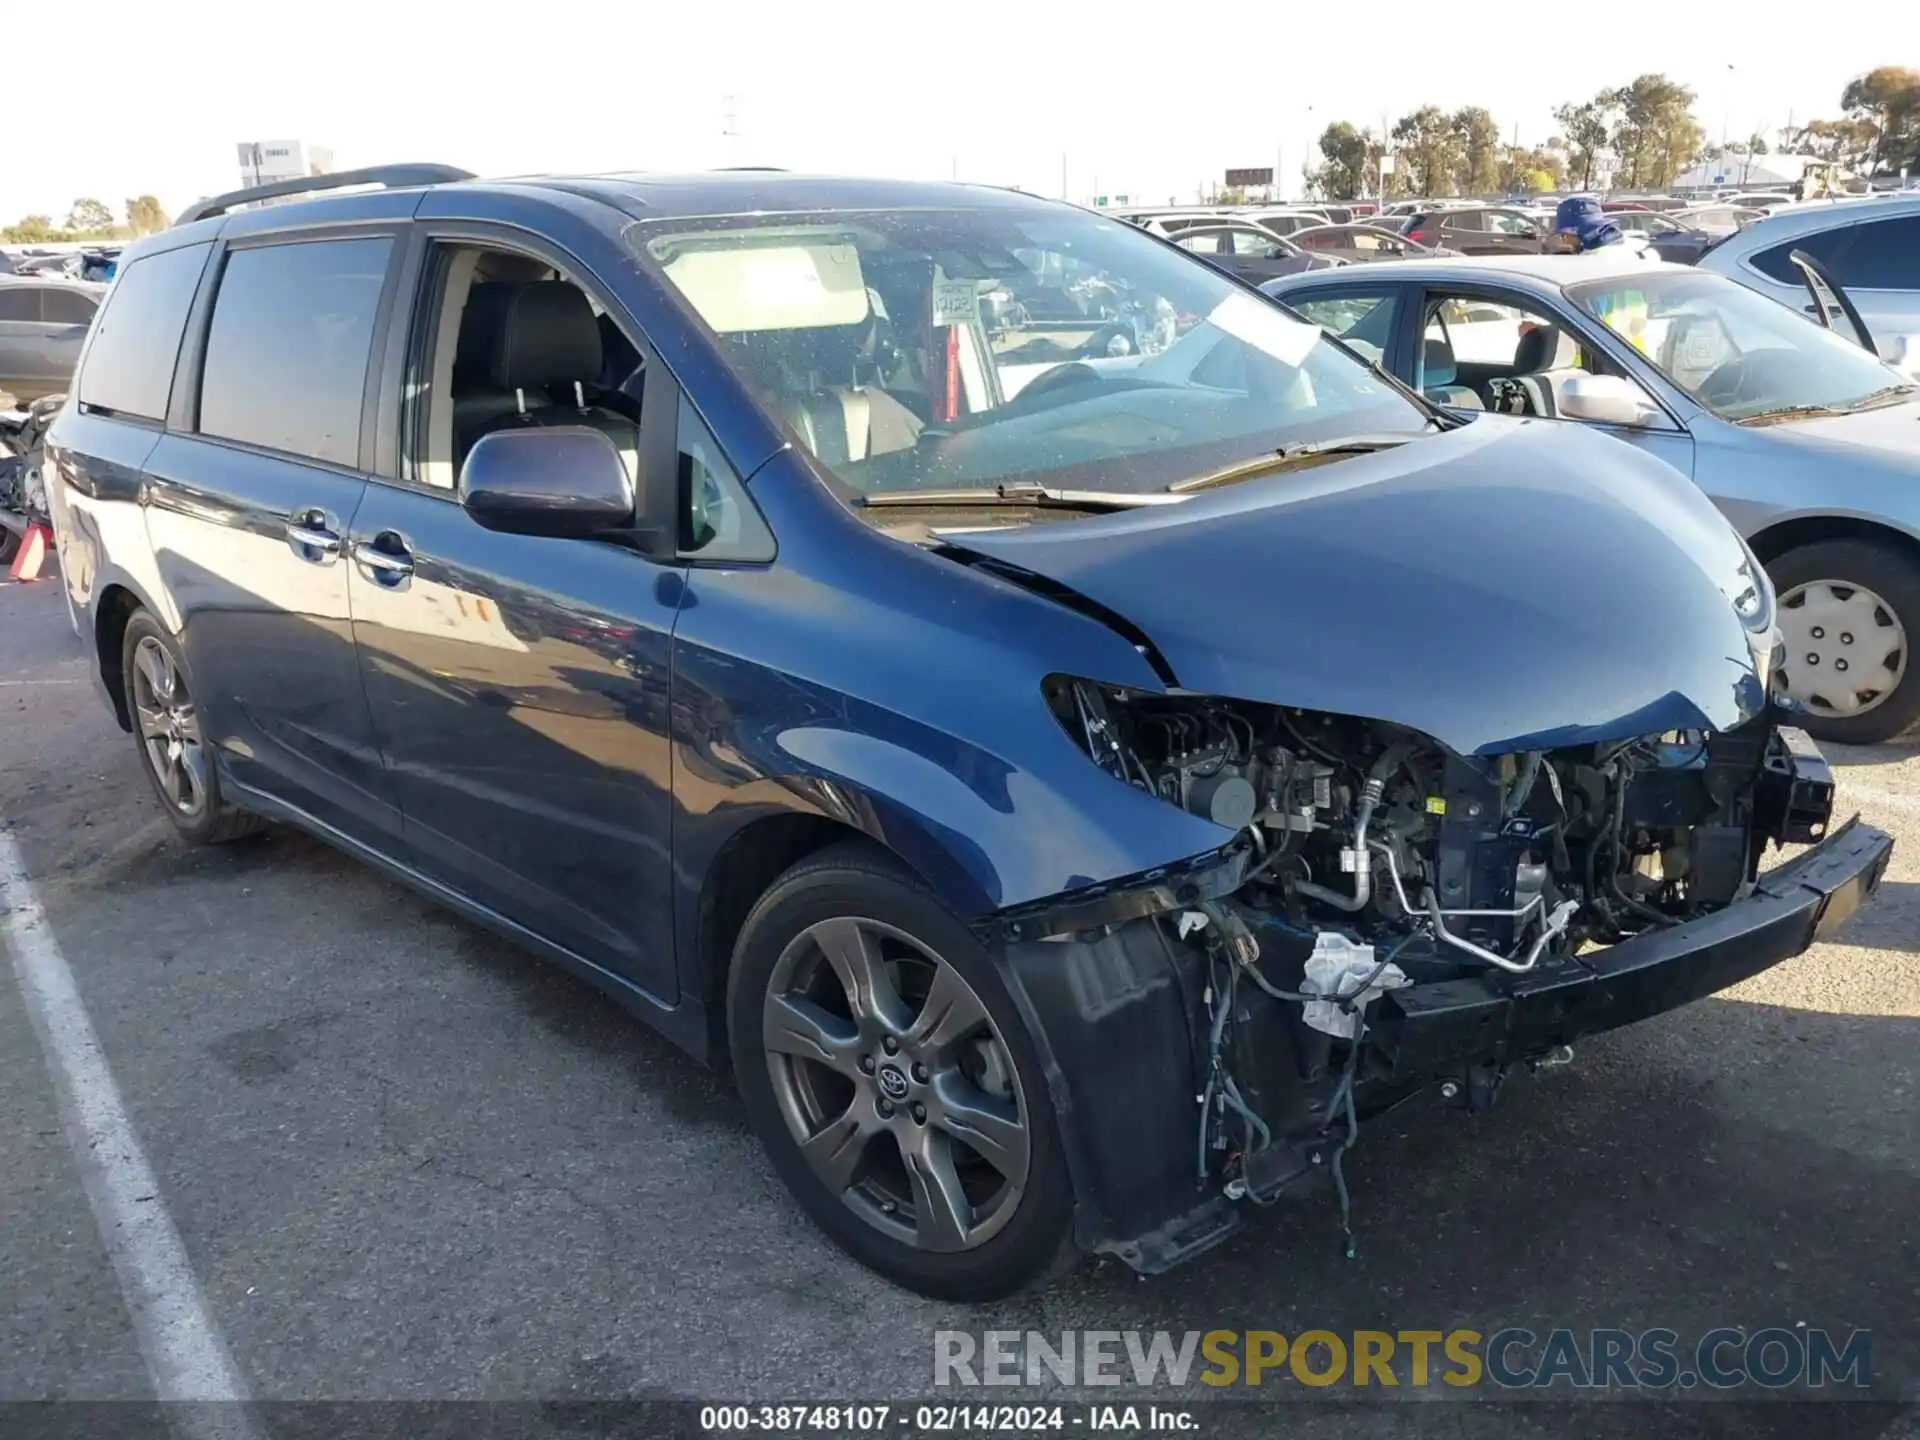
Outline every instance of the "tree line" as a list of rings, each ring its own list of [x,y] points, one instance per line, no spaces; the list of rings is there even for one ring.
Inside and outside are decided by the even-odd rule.
[[[11,226],[0,227],[0,242],[15,244],[37,244],[94,240],[107,241],[125,240],[167,229],[171,221],[157,198],[151,195],[141,195],[124,201],[124,221],[117,220],[113,211],[102,201],[88,196],[74,200],[63,222],[57,223],[52,216],[41,214],[27,215]]]
[[[1322,162],[1304,174],[1311,193],[1323,199],[1352,199],[1381,193],[1381,159],[1390,152],[1396,159],[1384,186],[1387,196],[1479,195],[1591,189],[1600,174],[1602,157],[1612,157],[1614,186],[1660,190],[1688,169],[1707,151],[1705,131],[1694,111],[1696,92],[1663,74],[1651,73],[1553,111],[1560,130],[1540,147],[1504,143],[1491,111],[1474,105],[1449,112],[1428,104],[1398,118],[1383,135],[1343,120],[1328,125],[1318,140]],[[1883,66],[1849,83],[1841,98],[1842,118],[1785,127],[1776,136],[1781,149],[1836,162],[1849,171],[1870,177],[1920,169],[1920,70]],[[1761,155],[1770,149],[1766,135],[1757,134],[1726,146],[1731,153]]]

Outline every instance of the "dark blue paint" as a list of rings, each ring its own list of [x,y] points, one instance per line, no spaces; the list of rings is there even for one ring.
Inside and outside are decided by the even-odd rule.
[[[1139,625],[1167,659],[1184,689],[1396,721],[1432,735],[1461,753],[1513,751],[1678,728],[1728,727],[1756,712],[1760,703],[1747,636],[1726,596],[1745,553],[1709,501],[1668,466],[1612,440],[1569,427],[1494,417],[1399,449],[1222,489],[1176,509],[1136,510],[1067,527],[1042,526],[966,539],[968,549],[1068,584]]]
[[[716,567],[654,559],[609,543],[487,533],[449,499],[396,484],[400,332],[377,336],[365,410],[372,478],[200,441],[184,401],[158,451],[153,430],[69,410],[54,431],[66,493],[61,543],[87,559],[68,583],[90,618],[114,575],[181,633],[228,768],[276,814],[299,819],[618,990],[693,1049],[708,1044],[723,955],[702,952],[717,863],[778,817],[827,817],[886,844],[966,919],[1169,865],[1219,847],[1229,835],[1096,769],[1043,705],[1041,683],[1057,672],[1153,691],[1164,681],[1119,630],[961,560],[882,535],[848,511],[726,364],[708,334],[622,239],[632,221],[682,213],[1047,202],[982,190],[755,175],[449,185],[422,192],[335,196],[208,220],[127,252],[324,223],[394,231],[425,221],[541,243],[599,290],[648,351],[641,488],[658,493],[661,434],[683,389],[749,487],[779,545],[771,565]],[[1466,750],[1737,720],[1753,675],[1744,635],[1718,585],[1740,562],[1738,546],[1695,491],[1621,445],[1489,419],[1463,432],[1150,510],[966,539],[976,552],[1073,586],[1148,635],[1185,689],[1398,719]],[[348,544],[402,543],[416,562],[411,580],[387,582],[350,558],[314,566],[283,538],[287,513],[312,504],[339,518]],[[189,325],[175,397],[190,394],[205,297]],[[401,292],[390,311],[404,325],[414,297]]]
[[[418,872],[473,898],[669,1003],[678,990],[670,931],[662,922],[670,907],[668,719],[671,641],[679,588],[647,558],[616,545],[497,534],[479,527],[450,497],[373,484],[351,523],[355,545],[400,541],[415,562],[413,576],[391,583],[358,562],[349,564],[354,637],[377,739],[404,815],[405,853]]]

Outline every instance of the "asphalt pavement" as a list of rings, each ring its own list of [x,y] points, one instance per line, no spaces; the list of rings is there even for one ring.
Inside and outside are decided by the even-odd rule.
[[[1833,750],[1846,804],[1898,838],[1883,892],[1831,942],[1732,991],[1581,1047],[1573,1065],[1515,1079],[1494,1111],[1475,1117],[1416,1103],[1370,1126],[1349,1159],[1358,1254],[1345,1259],[1330,1199],[1273,1208],[1224,1247],[1169,1275],[1144,1282],[1113,1261],[1090,1264],[1046,1292],[979,1309],[930,1303],[894,1289],[841,1257],[791,1204],[754,1141],[732,1089],[594,991],[304,836],[282,831],[213,851],[178,844],[143,783],[134,749],[94,693],[55,583],[0,589],[0,813],[73,979],[157,1187],[137,1204],[163,1206],[234,1366],[272,1433],[281,1402],[905,1399],[930,1396],[935,1330],[1123,1330],[1669,1327],[1689,1337],[1722,1325],[1872,1330],[1875,1403],[1733,1405],[1692,1397],[1662,1410],[1658,1434],[1914,1435],[1920,1372],[1920,749]],[[19,989],[0,966],[0,1401],[144,1401],[157,1393]],[[1432,1391],[1384,1405],[1286,1384],[1249,1405],[1212,1405],[1202,1432],[1425,1435],[1651,1433],[1645,1405],[1567,1397],[1498,1405]]]

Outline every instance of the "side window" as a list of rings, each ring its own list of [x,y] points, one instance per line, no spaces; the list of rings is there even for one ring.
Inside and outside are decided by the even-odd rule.
[[[679,552],[681,557],[706,561],[768,562],[775,558],[775,540],[732,467],[725,461],[711,433],[683,395],[680,401],[678,419],[678,458]]]
[[[1196,254],[1221,254],[1223,236],[1219,231],[1178,235],[1174,237],[1177,244],[1182,248]]]
[[[0,321],[18,321],[35,322],[41,319],[37,289],[30,286],[0,286]]]
[[[1460,231],[1483,231],[1488,228],[1485,211],[1465,210],[1463,211],[1445,212],[1439,217],[1445,229]]]
[[[1395,306],[1388,294],[1343,293],[1287,302],[1306,318],[1377,362],[1382,358],[1389,342]]]
[[[1280,242],[1269,233],[1248,229],[1227,232],[1234,254],[1244,257],[1266,258],[1278,248]]]
[[[372,336],[392,242],[383,237],[280,244],[232,251],[226,259],[207,339],[199,408],[200,433],[344,466],[358,463],[360,426]]]
[[[41,319],[47,324],[87,324],[92,320],[96,307],[91,298],[79,292],[56,288],[46,288],[41,293]]]
[[[206,243],[139,258],[120,272],[89,345],[77,385],[79,402],[87,409],[154,420],[165,419],[174,371],[186,319],[211,245]]]
[[[1751,257],[1753,266],[1771,279],[1799,288],[1803,284],[1800,270],[1790,262],[1789,255],[1796,249],[1803,250],[1833,270],[1843,285],[1854,283],[1846,272],[1845,256],[1858,227],[1841,226],[1827,231],[1800,237],[1763,250]]]
[[[1489,229],[1510,235],[1525,237],[1533,236],[1537,233],[1536,226],[1521,217],[1501,212],[1485,212]]]
[[[1920,256],[1920,215],[1870,221],[1853,227],[1852,240],[1835,273],[1843,287],[1912,290],[1917,289],[1915,259]]]
[[[1589,368],[1589,358],[1572,333],[1561,328],[1551,317],[1517,306],[1469,296],[1450,296],[1430,304],[1426,341],[1446,341],[1454,367],[1476,373],[1474,379],[1573,368]]]
[[[609,435],[632,474],[637,474],[642,361],[637,349],[591,292],[545,260],[519,251],[441,241],[431,250],[413,326],[403,420],[402,452],[405,478],[434,490],[452,492],[468,453],[486,434],[513,426],[588,425]]]

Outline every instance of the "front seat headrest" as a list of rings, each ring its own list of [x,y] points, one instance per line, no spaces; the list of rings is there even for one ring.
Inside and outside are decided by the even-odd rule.
[[[510,281],[484,281],[471,284],[460,318],[452,376],[455,386],[469,389],[487,383],[509,301],[521,285]]]
[[[1577,357],[1577,344],[1557,326],[1538,325],[1521,336],[1517,347],[1514,364],[1516,373],[1525,374],[1571,367]]]
[[[1429,337],[1425,340],[1421,383],[1424,390],[1455,384],[1458,373],[1454,353],[1447,340],[1437,337]]]
[[[513,390],[599,381],[603,364],[601,335],[598,322],[584,293],[567,281],[541,281],[513,287],[499,330],[491,364],[491,382],[502,389]]]

